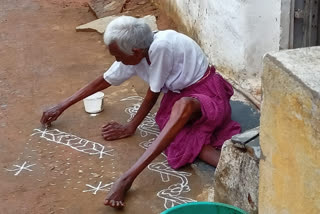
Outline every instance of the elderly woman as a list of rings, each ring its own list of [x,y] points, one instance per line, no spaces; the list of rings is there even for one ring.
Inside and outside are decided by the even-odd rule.
[[[231,111],[229,100],[233,93],[232,86],[227,82],[216,72],[214,67],[209,65],[207,58],[195,41],[185,35],[172,30],[152,32],[147,24],[141,19],[125,16],[116,19],[109,24],[104,35],[104,42],[108,47],[111,54],[115,57],[116,61],[106,72],[70,97],[43,113],[41,124],[48,125],[58,118],[61,113],[73,104],[98,91],[120,84],[136,74],[149,84],[149,88],[138,112],[128,124],[124,125],[114,122],[108,123],[102,127],[102,135],[105,140],[114,140],[131,136],[155,104],[160,93],[165,93],[155,119],[160,129],[160,133],[151,145],[132,167],[115,182],[104,203],[113,207],[123,207],[125,195],[135,179],[149,163],[165,150],[169,165],[175,169],[192,162],[198,157],[212,166],[217,166],[223,141],[240,132],[240,125],[231,120]]]

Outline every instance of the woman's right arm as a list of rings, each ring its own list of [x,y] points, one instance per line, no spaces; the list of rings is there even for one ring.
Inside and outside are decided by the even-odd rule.
[[[104,76],[101,76],[96,79],[85,86],[79,90],[71,96],[58,104],[44,111],[41,119],[40,122],[47,127],[51,125],[51,122],[55,121],[63,112],[64,111],[72,105],[92,94],[107,88],[112,85],[110,85],[103,77]]]

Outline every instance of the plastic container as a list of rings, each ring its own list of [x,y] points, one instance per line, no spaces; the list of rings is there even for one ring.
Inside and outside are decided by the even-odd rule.
[[[178,205],[167,210],[162,212],[161,214],[248,214],[248,213],[236,207],[226,204],[214,202],[192,202],[190,203],[189,203]]]
[[[89,96],[84,99],[83,99],[85,110],[88,113],[98,113],[102,111],[103,111],[103,107],[104,93],[102,92],[98,92]]]

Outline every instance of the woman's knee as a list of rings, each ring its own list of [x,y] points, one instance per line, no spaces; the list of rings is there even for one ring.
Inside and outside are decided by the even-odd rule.
[[[197,99],[189,97],[184,97],[175,102],[175,103],[173,106],[172,112],[171,116],[178,117],[182,119],[188,119],[193,117],[194,115],[195,114],[201,112],[201,108],[200,103]]]

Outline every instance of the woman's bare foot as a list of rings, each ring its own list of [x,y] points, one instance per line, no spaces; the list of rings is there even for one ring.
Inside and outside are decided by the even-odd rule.
[[[110,206],[116,208],[120,208],[124,207],[124,199],[127,192],[130,188],[132,184],[133,180],[134,179],[124,178],[120,177],[113,185],[110,191],[107,195],[105,199],[104,203],[106,206]]]
[[[199,158],[209,164],[215,167],[217,167],[219,160],[221,152],[213,147],[214,146],[208,145],[204,145],[199,155]]]

